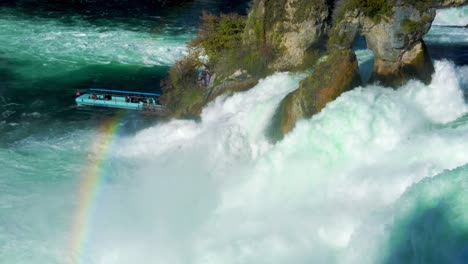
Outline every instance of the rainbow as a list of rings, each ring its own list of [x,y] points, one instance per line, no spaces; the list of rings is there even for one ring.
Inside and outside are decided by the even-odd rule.
[[[92,144],[92,149],[96,156],[89,164],[86,168],[82,170],[80,177],[80,183],[78,191],[78,202],[75,211],[72,224],[70,239],[67,252],[69,254],[65,263],[72,264],[86,263],[86,251],[91,245],[91,230],[93,215],[96,211],[98,197],[106,176],[106,164],[105,162],[114,143],[115,135],[118,133],[120,114],[105,121],[99,128],[98,133],[95,137]]]

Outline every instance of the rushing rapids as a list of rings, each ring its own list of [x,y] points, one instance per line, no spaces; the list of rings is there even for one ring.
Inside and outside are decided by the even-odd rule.
[[[40,95],[41,90],[53,95],[60,94],[62,88],[55,85],[66,83],[74,88],[91,83],[119,85],[119,80],[151,88],[152,74],[167,71],[167,66],[182,54],[191,33],[170,30],[150,33],[150,26],[108,20],[93,24],[82,17],[74,17],[66,23],[63,18],[28,18],[10,9],[0,11],[0,50],[0,70],[4,79],[0,83],[0,259],[8,263],[117,263],[391,263],[412,262],[462,263],[467,259],[468,211],[468,106],[465,101],[468,88],[468,61],[451,62],[457,55],[450,52],[453,42],[466,52],[467,44],[463,37],[467,29],[436,27],[425,37],[429,47],[448,47],[446,51],[438,49],[435,74],[429,86],[414,80],[397,90],[370,85],[345,93],[312,119],[300,121],[294,130],[281,141],[273,144],[268,138],[270,123],[281,98],[297,87],[303,76],[289,73],[276,73],[266,78],[251,90],[228,97],[219,98],[204,109],[201,120],[175,120],[164,123],[105,111],[96,113],[74,108],[73,97],[60,99],[56,107],[48,108],[51,98]],[[362,74],[369,74],[372,53],[362,48],[357,52]],[[100,45],[101,34],[113,34],[112,44]],[[86,174],[96,177],[89,179],[90,186],[82,177]],[[63,43],[69,43],[73,49],[61,49]],[[136,81],[142,76],[150,79]]]

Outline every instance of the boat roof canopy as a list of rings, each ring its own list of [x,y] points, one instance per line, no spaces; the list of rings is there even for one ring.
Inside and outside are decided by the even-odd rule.
[[[129,91],[125,91],[106,89],[101,89],[93,88],[89,91],[100,93],[110,93],[117,94],[134,95],[147,96],[154,97],[158,97],[161,95],[159,94],[153,93],[135,92]]]

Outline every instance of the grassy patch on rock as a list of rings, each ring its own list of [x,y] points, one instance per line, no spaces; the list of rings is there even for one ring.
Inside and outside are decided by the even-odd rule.
[[[376,21],[378,21],[385,17],[390,17],[392,14],[392,2],[384,0],[342,0],[337,3],[335,9],[333,13],[334,21],[338,22],[342,20],[348,11],[353,11],[357,9],[361,10],[366,16],[371,18]]]
[[[219,60],[225,50],[238,48],[242,42],[242,36],[246,23],[246,18],[236,14],[230,14],[218,16],[208,13],[204,13],[202,17],[202,21],[199,32],[190,44],[190,47],[196,49],[203,49],[203,51],[210,59],[210,61],[215,61]]]

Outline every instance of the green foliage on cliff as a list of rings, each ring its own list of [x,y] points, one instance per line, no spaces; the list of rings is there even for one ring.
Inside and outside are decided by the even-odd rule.
[[[401,0],[403,4],[408,5],[410,5],[421,11],[424,11],[430,8],[438,5],[441,1],[437,0],[423,0],[425,1],[417,0]]]
[[[424,23],[419,22],[421,21],[416,21],[409,19],[404,19],[401,24],[402,28],[405,33],[408,33],[420,30],[420,28],[424,26]]]
[[[431,16],[427,14],[424,14],[421,18],[420,20],[415,20],[409,19],[407,18],[403,20],[401,24],[402,28],[405,33],[409,33],[417,31],[421,31],[427,24],[431,22]]]
[[[197,82],[197,76],[203,63],[207,65],[212,75],[216,74],[213,86],[217,86],[226,80],[239,69],[246,70],[248,74],[240,85],[234,83],[227,85],[225,91],[244,89],[248,86],[254,84],[253,79],[264,76],[269,72],[268,65],[272,58],[273,50],[267,43],[251,43],[243,40],[246,18],[235,14],[217,16],[205,13],[203,16],[199,32],[189,45],[188,55],[171,67],[168,78],[163,85],[163,102],[172,112],[175,117],[199,114],[203,106],[213,95],[210,91],[211,87],[200,86]],[[207,55],[209,59],[207,62],[202,60],[203,55]]]
[[[265,0],[265,22],[266,29],[270,28],[277,22],[281,22],[286,16],[286,9],[285,7],[287,0]]]
[[[180,117],[189,113],[198,112],[199,110],[194,108],[200,107],[203,101],[203,96],[204,92],[202,88],[198,87],[196,83],[197,69],[201,64],[198,58],[198,53],[192,52],[187,56],[170,68],[168,80],[162,86],[163,92],[162,101],[175,117]]]
[[[196,69],[200,64],[198,59],[194,54],[190,56],[187,56],[178,62],[171,68],[169,72],[169,76],[171,83],[174,87],[182,87],[191,86],[195,84],[193,76],[196,76]]]
[[[242,36],[246,23],[246,18],[235,14],[231,14],[218,16],[206,13],[204,13],[202,17],[202,21],[199,32],[194,40],[189,45],[194,48],[200,47],[204,49],[204,53],[210,57],[210,61],[217,61],[225,50],[232,49],[239,47],[242,43]]]
[[[225,50],[219,60],[213,65],[218,75],[222,78],[228,77],[237,70],[242,69],[247,71],[251,75],[257,77],[262,77],[268,74],[269,72],[268,66],[273,57],[273,48],[268,44],[258,44],[250,43],[239,46],[235,49]]]
[[[374,19],[379,19],[383,17],[387,17],[391,15],[391,8],[386,0],[358,0],[359,7],[361,10],[365,15]]]
[[[173,88],[169,90],[165,90],[162,98],[162,102],[171,112],[171,116],[174,117],[179,118],[187,116],[196,116],[200,114],[204,103],[204,97],[205,93],[201,88],[193,86],[189,86],[182,89]]]
[[[347,11],[352,11],[356,9],[360,10],[367,16],[377,21],[384,17],[388,17],[392,15],[391,4],[389,1],[383,0],[342,0],[336,4],[334,12],[334,21],[337,22],[341,21]]]
[[[327,7],[326,3],[325,5],[322,0],[296,0],[296,1],[292,3],[292,7],[295,8],[295,12],[293,22],[298,23],[300,23],[304,21],[312,18],[322,12],[327,8]]]
[[[239,69],[247,70],[251,74],[256,76],[265,75],[268,64],[271,59],[273,52],[271,45],[264,41],[260,42],[251,42],[243,40],[246,23],[246,18],[236,14],[232,14],[217,16],[209,14],[204,14],[198,35],[190,44],[191,49],[209,56],[209,65],[215,70],[219,77],[226,77]]]
[[[201,87],[196,83],[197,78],[198,68],[204,64],[200,59],[202,54],[209,56],[209,65],[212,67],[221,61],[228,50],[235,50],[242,45],[242,34],[245,27],[246,18],[235,14],[231,14],[218,16],[206,13],[204,12],[199,32],[189,45],[189,50],[188,55],[171,67],[168,78],[163,85],[163,102],[172,112],[174,116],[179,117],[191,114],[199,114],[204,103],[204,97],[207,91],[205,87]]]

